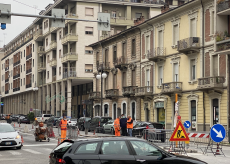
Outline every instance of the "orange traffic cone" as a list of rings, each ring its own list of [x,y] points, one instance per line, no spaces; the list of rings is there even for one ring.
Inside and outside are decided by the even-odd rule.
[[[23,136],[21,136],[21,140],[23,144],[24,143]]]

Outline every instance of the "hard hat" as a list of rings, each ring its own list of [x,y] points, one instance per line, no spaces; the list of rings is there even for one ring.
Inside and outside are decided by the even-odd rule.
[[[37,121],[37,118],[35,118],[35,121]]]

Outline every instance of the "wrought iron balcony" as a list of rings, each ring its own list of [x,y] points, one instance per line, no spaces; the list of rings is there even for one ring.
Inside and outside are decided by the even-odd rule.
[[[110,62],[105,62],[101,63],[97,65],[99,67],[97,67],[99,72],[101,72],[101,68],[103,68],[103,72],[110,72]]]
[[[31,87],[31,83],[29,84],[28,85],[27,83],[26,88],[30,88]]]
[[[5,94],[8,94],[9,92],[9,90],[5,91]]]
[[[123,70],[127,69],[128,65],[128,58],[123,57],[125,56],[120,56],[122,57],[117,58],[115,62],[114,63],[115,68],[117,68],[121,70]]]
[[[222,14],[224,15],[229,15],[229,13],[227,12],[230,10],[227,9],[230,9],[230,1],[225,1],[223,2],[222,2],[218,4],[217,5],[217,13],[220,12],[224,12],[226,10],[229,10],[225,13]]]
[[[15,75],[14,74],[13,79],[15,79],[19,77],[20,77],[20,73]]]
[[[20,60],[16,62],[12,65],[14,66],[18,65],[19,63],[20,65]]]
[[[223,84],[225,81],[225,77],[221,76],[214,76],[216,77],[211,77],[199,78],[198,81],[198,85],[197,89],[201,90],[205,90],[217,88],[223,88]]]
[[[20,91],[20,87],[16,88],[15,89],[14,87],[13,92]]]
[[[166,48],[162,47],[158,47],[153,50],[148,50],[146,55],[147,55],[148,60],[156,62],[160,61],[165,60],[166,56],[165,58]]]
[[[100,99],[101,97],[101,92],[91,92],[89,95],[89,100],[91,100]]]
[[[134,96],[135,94],[135,89],[138,87],[136,86],[125,86],[127,87],[123,87],[122,93],[123,91],[123,96],[126,97]]]
[[[32,53],[26,56],[26,60],[32,57]]]
[[[5,79],[5,83],[9,82],[9,78],[7,79]]]
[[[27,74],[32,72],[32,68],[30,68],[26,70],[26,74]]]
[[[135,95],[136,97],[140,97],[144,98],[145,97],[152,96],[153,94],[153,86],[146,86],[144,87],[139,87],[135,88]]]
[[[118,97],[119,95],[119,90],[117,89],[108,89],[110,90],[105,90],[105,95],[106,99],[113,99]]]
[[[182,82],[170,82],[168,83],[163,83],[162,86],[162,94],[166,94],[167,96],[167,94],[171,95],[173,93],[177,92],[181,92],[182,90]]]
[[[190,37],[185,39],[184,39],[177,42],[177,49],[180,53],[184,53],[186,54],[190,52],[195,52],[193,51],[197,52],[199,51],[198,49],[200,48],[199,37]]]

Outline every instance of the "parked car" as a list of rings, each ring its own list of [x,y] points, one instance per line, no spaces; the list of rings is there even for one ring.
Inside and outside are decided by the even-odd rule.
[[[15,131],[15,130],[12,126],[12,125],[5,123],[0,123],[0,148],[12,148],[21,149],[22,145],[21,137],[17,131]]]
[[[17,122],[19,117],[21,116],[19,115],[13,115],[12,117],[12,121],[16,121]]]
[[[1,120],[5,120],[5,116],[7,116],[5,114],[1,114],[0,118],[1,116]]]
[[[76,126],[77,124],[77,119],[75,118],[71,118],[71,119],[67,121],[67,125],[72,126]]]
[[[160,164],[170,164],[174,163],[179,164],[207,164],[207,163],[192,157],[171,154],[164,150],[154,144],[149,144],[146,140],[140,139],[133,137],[132,138],[128,137],[112,137],[110,138],[90,138],[86,140],[84,139],[80,139],[75,141],[71,140],[67,140],[63,141],[60,145],[53,149],[49,156],[49,164],[58,164],[69,163],[73,164],[86,163],[92,164],[111,163],[117,163],[121,164],[125,163],[130,164],[142,164],[140,163],[149,164],[155,163]]]
[[[103,126],[103,133],[109,133],[114,134],[114,120],[110,120],[106,122]]]
[[[20,119],[20,123],[23,123],[30,124],[30,121],[28,117],[26,115],[24,118],[24,116]]]
[[[89,117],[80,117],[78,120],[77,125],[80,130],[83,131],[85,130],[84,125],[85,121],[89,121],[92,119]]]
[[[107,122],[113,118],[109,117],[105,117],[97,116],[93,118],[92,119],[90,122],[90,126],[89,130],[91,131],[95,131],[94,130],[98,133],[98,132],[102,132],[103,128],[103,125]]]
[[[53,116],[52,114],[42,114],[38,116],[37,117],[37,121],[40,122],[45,122],[46,123],[49,118]]]
[[[58,125],[58,123],[57,123],[60,117],[52,116],[47,120],[47,123],[52,123],[54,127],[57,127]]]

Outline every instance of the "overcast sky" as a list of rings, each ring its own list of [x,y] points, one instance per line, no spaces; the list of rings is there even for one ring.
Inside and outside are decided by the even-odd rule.
[[[11,12],[17,13],[34,14],[35,14],[36,11],[37,16],[41,10],[44,10],[47,5],[54,2],[53,0],[0,0],[0,3],[7,4],[11,4]],[[5,45],[6,44],[9,42],[20,33],[27,27],[32,23],[35,18],[25,17],[12,16],[11,19],[11,24],[7,24],[6,26],[6,30],[1,30],[0,28],[0,48],[3,47],[5,41]],[[37,9],[37,10],[35,9],[36,7]]]

